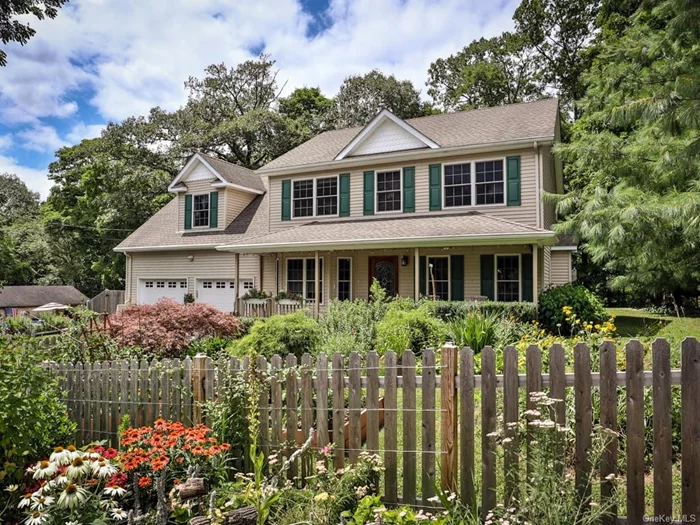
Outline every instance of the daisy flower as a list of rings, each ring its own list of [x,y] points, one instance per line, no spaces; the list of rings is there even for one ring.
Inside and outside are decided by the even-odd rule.
[[[90,473],[90,465],[83,460],[80,456],[74,458],[66,471],[66,475],[68,479],[76,479],[82,475],[86,475]]]
[[[70,482],[61,493],[58,502],[59,507],[69,508],[74,508],[85,501],[86,501],[88,494],[84,489]]]
[[[127,519],[127,512],[120,508],[116,508],[111,511],[111,517],[117,521],[121,521]]]
[[[55,498],[50,496],[41,496],[37,498],[32,498],[31,509],[40,511],[45,509],[50,506],[54,502]]]
[[[104,489],[104,493],[109,496],[115,496],[120,497],[126,494],[126,490],[122,487],[116,486],[109,486]]]
[[[52,477],[56,473],[57,469],[56,464],[46,460],[42,460],[36,464],[33,468],[33,479],[43,479]]]
[[[40,525],[46,522],[50,517],[48,514],[38,511],[36,511],[29,515],[25,522],[28,525]]]
[[[13,485],[10,485],[6,488],[4,490],[11,493],[17,491],[19,487],[15,484],[11,484]]]
[[[105,478],[110,477],[117,472],[117,468],[113,465],[105,460],[101,460],[92,464],[93,473],[99,477]]]
[[[55,463],[59,466],[67,465],[71,459],[71,452],[64,448],[58,445],[48,459],[52,462]]]
[[[29,506],[32,503],[33,495],[32,493],[26,493],[21,499],[18,505],[18,508],[21,508]]]

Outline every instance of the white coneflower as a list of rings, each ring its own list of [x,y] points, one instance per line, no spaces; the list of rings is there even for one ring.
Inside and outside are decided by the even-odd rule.
[[[32,497],[31,509],[40,511],[45,509],[50,506],[54,502],[55,498],[50,496],[42,496],[38,497]]]
[[[27,517],[26,522],[27,525],[40,525],[46,522],[50,517],[48,514],[38,511],[36,511]]]
[[[56,464],[46,460],[42,460],[37,463],[32,469],[33,473],[33,479],[44,479],[52,477],[56,473],[57,469]]]
[[[20,500],[17,508],[21,508],[29,506],[32,503],[33,495],[32,493],[26,493]]]
[[[104,493],[109,496],[113,496],[120,497],[124,495],[127,491],[123,487],[115,486],[111,486],[104,489]]]
[[[60,475],[55,478],[49,482],[49,485],[53,487],[60,487],[65,485],[69,482],[68,478],[64,475]]]
[[[88,475],[91,469],[89,464],[83,460],[83,458],[78,456],[73,459],[71,463],[68,467],[66,471],[66,476],[69,480],[73,480],[83,475]]]
[[[104,510],[108,510],[114,508],[118,507],[117,506],[116,502],[110,499],[106,499],[108,500],[101,500],[99,504],[99,507]]]
[[[49,460],[55,463],[59,466],[67,465],[71,460],[71,452],[64,448],[59,446],[54,449],[54,452],[50,455]]]
[[[127,519],[127,512],[120,508],[116,508],[111,511],[111,517],[116,520],[121,521]]]
[[[10,492],[11,493],[17,491],[19,487],[15,484],[12,484],[10,485],[4,489],[6,492]]]
[[[65,524],[66,525],[81,525],[80,522],[76,521],[70,521]]]
[[[84,489],[70,482],[61,493],[58,502],[58,506],[71,509],[76,507],[87,499],[88,495]]]
[[[106,460],[102,460],[93,463],[92,468],[94,475],[98,476],[103,478],[110,477],[117,472],[117,468]]]

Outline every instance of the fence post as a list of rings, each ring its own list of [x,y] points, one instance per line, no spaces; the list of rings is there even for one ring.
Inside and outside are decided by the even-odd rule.
[[[203,404],[205,401],[205,391],[204,387],[207,373],[207,356],[202,354],[197,354],[194,358],[193,362],[192,379],[193,411],[193,421],[194,425],[203,423]]]
[[[441,427],[441,485],[444,490],[456,493],[458,489],[456,476],[458,463],[457,448],[457,396],[456,387],[457,365],[457,347],[450,344],[442,347],[441,396],[441,408],[442,412]]]

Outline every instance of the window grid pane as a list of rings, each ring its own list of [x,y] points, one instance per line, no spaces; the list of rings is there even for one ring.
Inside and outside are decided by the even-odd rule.
[[[401,176],[400,171],[393,171],[391,172],[381,172],[377,173],[377,212],[401,211]]]
[[[444,184],[445,188],[445,207],[467,206],[471,205],[471,163],[452,165],[445,166]]]
[[[497,259],[496,279],[497,277],[497,301],[518,301],[520,285],[519,278],[519,256],[499,256]]]
[[[502,204],[504,201],[504,173],[502,160],[493,160],[495,161],[475,162],[476,202],[477,205],[486,204]]]
[[[313,180],[304,180],[302,181],[294,181],[293,199],[294,217],[309,217],[313,216]]]
[[[319,179],[316,182],[317,204],[317,215],[321,216],[337,214],[338,188],[338,182],[336,177],[329,178]]]
[[[427,295],[431,297],[434,295],[441,300],[449,300],[449,259],[446,257],[427,257],[428,271]]]
[[[351,259],[347,258],[338,259],[338,300],[351,300]]]
[[[193,195],[193,226],[196,227],[209,226],[209,197],[208,193],[203,195]]]
[[[307,300],[314,300],[315,276],[315,259],[308,259],[287,259],[287,291],[300,295]],[[320,294],[320,301],[323,302],[323,261],[321,258],[320,263],[320,274],[319,278]]]

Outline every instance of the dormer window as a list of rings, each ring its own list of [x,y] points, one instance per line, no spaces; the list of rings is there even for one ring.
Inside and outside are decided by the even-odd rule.
[[[193,195],[193,218],[192,222],[194,227],[209,227],[210,207],[209,194]]]
[[[338,216],[338,176],[303,180],[293,181],[293,218],[301,218],[319,216]]]

